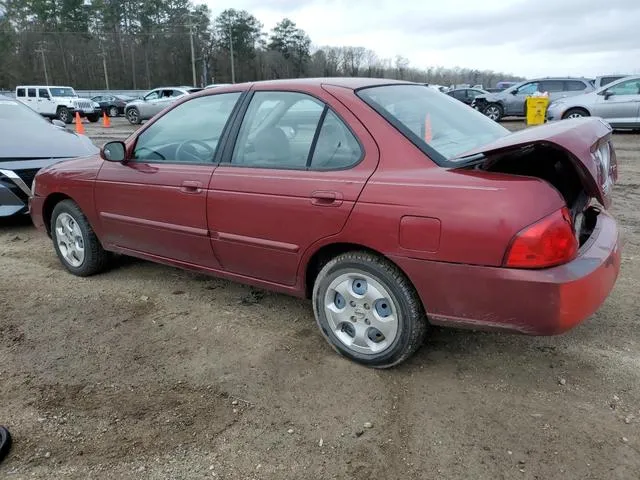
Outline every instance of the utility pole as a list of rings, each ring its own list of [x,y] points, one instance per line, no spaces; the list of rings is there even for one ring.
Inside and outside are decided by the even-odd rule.
[[[47,69],[46,64],[45,52],[44,45],[43,43],[40,43],[40,48],[34,52],[38,53],[42,54],[41,55],[43,67],[45,79],[45,84],[49,86],[49,81]]]
[[[232,32],[231,25],[229,25],[229,37],[230,51],[231,73],[231,84],[235,83],[235,73],[234,56],[233,45]]]
[[[105,46],[101,45],[101,53],[98,54],[102,57],[102,59],[106,90],[109,90],[108,70],[107,69],[106,54],[104,50],[104,47]]]
[[[193,86],[197,88],[196,69],[195,61],[194,42],[193,34],[194,34],[193,28],[193,24],[189,24],[190,38],[191,57],[192,69],[192,78]]]

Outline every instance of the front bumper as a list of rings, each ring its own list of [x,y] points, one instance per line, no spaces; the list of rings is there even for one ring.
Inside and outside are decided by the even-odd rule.
[[[563,106],[555,107],[552,105],[546,110],[546,122],[550,122],[562,120],[562,118],[567,108]]]
[[[27,213],[28,209],[28,199],[31,194],[30,184],[37,170],[33,169],[15,171],[4,168],[0,168],[0,217],[6,217],[20,214]]]
[[[613,288],[619,272],[621,252],[618,228],[614,219],[605,212],[600,212],[595,229],[588,241],[581,247],[577,258],[568,264],[542,270],[527,270],[440,263],[399,257],[392,258],[413,282],[422,300],[431,323],[437,325],[470,328],[481,330],[505,330],[534,335],[552,335],[562,333],[572,328],[593,314],[603,303]]]

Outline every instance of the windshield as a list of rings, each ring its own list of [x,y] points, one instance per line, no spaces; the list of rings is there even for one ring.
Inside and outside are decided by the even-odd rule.
[[[421,85],[388,85],[377,87],[370,87],[356,91],[357,95],[393,125],[419,148],[427,154],[437,163],[442,166],[465,152],[508,135],[509,131],[484,115],[450,96]]]
[[[17,122],[24,123],[22,122],[46,121],[43,117],[35,112],[30,108],[18,102],[11,100],[0,99],[0,121],[7,121],[13,124]]]
[[[72,88],[68,87],[50,87],[50,91],[52,96],[55,97],[75,97],[77,96],[75,92]]]

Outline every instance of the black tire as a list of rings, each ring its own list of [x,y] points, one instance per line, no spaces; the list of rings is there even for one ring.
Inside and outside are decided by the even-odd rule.
[[[118,108],[115,106],[110,106],[108,110],[108,116],[111,117],[117,117],[119,113]]]
[[[485,108],[483,112],[486,116],[497,122],[499,122],[503,118],[504,114],[504,109],[500,104],[496,103],[489,103]]]
[[[55,205],[51,216],[50,229],[55,251],[63,266],[72,274],[83,277],[90,276],[104,271],[108,265],[109,255],[103,248],[100,242],[85,216],[77,204],[71,200],[64,200]],[[84,250],[84,258],[81,264],[77,266],[72,265],[64,256],[60,249],[58,242],[58,233],[56,229],[56,220],[63,213],[68,214],[72,218],[79,228],[82,235]]]
[[[137,108],[133,107],[128,109],[127,109],[125,114],[128,121],[133,125],[139,125],[141,122],[140,114]]]
[[[87,115],[87,117],[86,118],[90,121],[88,122],[94,123],[98,122],[98,121],[100,117],[99,115]]]
[[[11,448],[12,443],[12,439],[10,434],[8,430],[4,427],[0,426],[0,464],[8,454]]]
[[[57,110],[57,118],[66,124],[71,124],[73,121],[73,115],[72,115],[70,110],[66,107],[59,107]]]
[[[586,117],[590,116],[589,112],[584,109],[580,108],[571,108],[564,113],[562,117],[564,119],[575,118]]]
[[[332,259],[322,268],[315,281],[313,291],[313,306],[316,320],[321,332],[325,338],[338,353],[354,361],[370,367],[379,368],[388,368],[399,364],[407,359],[423,344],[428,328],[428,323],[422,303],[413,285],[400,269],[385,258],[364,251],[355,251],[342,254]],[[389,293],[398,313],[397,333],[391,345],[379,353],[363,354],[347,347],[335,334],[329,325],[324,305],[326,295],[332,281],[344,274],[359,274],[366,275],[381,284]]]

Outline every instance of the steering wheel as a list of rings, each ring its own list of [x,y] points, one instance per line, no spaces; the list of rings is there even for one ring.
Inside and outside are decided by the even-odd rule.
[[[191,139],[193,140],[187,140],[181,143],[177,148],[175,153],[175,157],[179,162],[182,157],[187,157],[197,162],[202,162],[207,160],[212,161],[216,151],[203,141]],[[195,147],[199,147],[205,151],[204,155]]]

